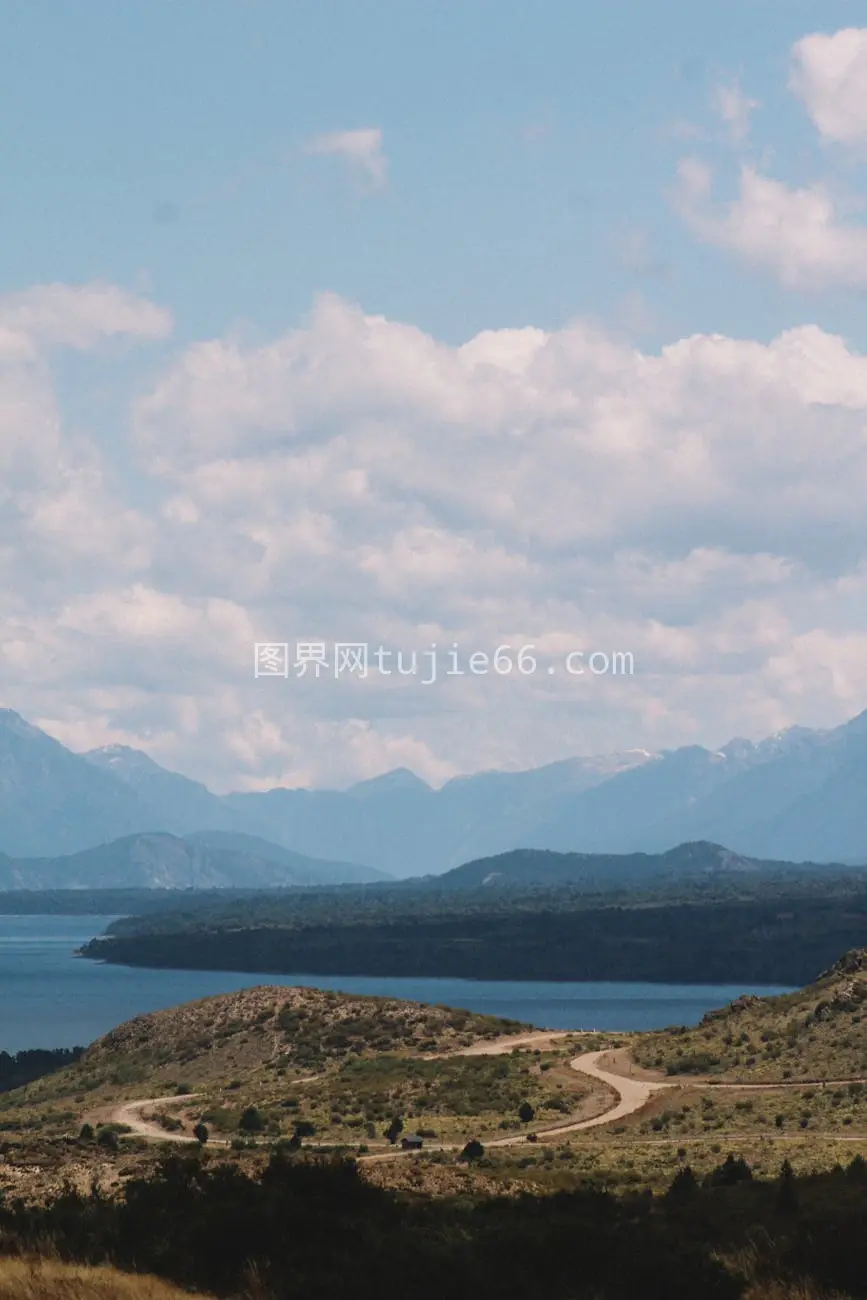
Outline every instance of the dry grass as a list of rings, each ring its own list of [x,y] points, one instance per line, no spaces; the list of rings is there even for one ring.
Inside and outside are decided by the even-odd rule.
[[[190,1293],[148,1275],[134,1275],[103,1267],[94,1268],[40,1259],[0,1259],[0,1300],[189,1300]]]
[[[867,1043],[867,950],[848,954],[813,984],[792,994],[764,998],[747,996],[737,999],[729,1007],[707,1014],[699,1025],[690,1029],[669,1029],[635,1037],[632,1054],[641,1066],[666,1070],[669,1075],[708,1075],[753,1082],[833,1080],[863,1078]]]
[[[322,1073],[345,1059],[381,1053],[437,1055],[452,1052],[528,1026],[458,1009],[423,1005],[389,998],[362,997],[309,988],[259,986],[140,1016],[119,1026],[91,1046],[78,1064],[0,1097],[0,1109],[23,1115],[29,1130],[43,1117],[47,1131],[68,1131],[83,1101],[88,1109],[115,1098],[169,1094],[183,1086],[194,1092],[242,1079],[258,1089],[277,1086],[284,1078]]]

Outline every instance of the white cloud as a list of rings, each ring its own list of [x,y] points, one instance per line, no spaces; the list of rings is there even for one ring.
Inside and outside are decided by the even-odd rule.
[[[757,108],[761,107],[760,101],[749,97],[742,89],[739,79],[736,78],[726,83],[720,83],[714,89],[712,97],[713,107],[728,130],[733,141],[738,144],[743,142],[749,134],[751,113]]]
[[[172,325],[170,313],[147,300],[127,293],[113,285],[93,284],[78,286],[50,284],[0,296],[0,350],[4,343],[19,355],[41,347],[56,346],[87,350],[106,338],[127,337],[149,340],[162,339],[170,333]],[[19,348],[12,346],[17,339]]]
[[[343,783],[403,762],[436,781],[458,770],[536,763],[573,753],[761,734],[791,721],[836,721],[867,702],[867,518],[867,358],[814,324],[785,331],[768,343],[710,334],[677,339],[657,353],[641,351],[580,320],[553,332],[534,328],[484,331],[458,347],[326,295],[302,325],[256,347],[225,337],[181,349],[134,402],[129,432],[148,491],[128,495],[107,475],[93,447],[72,435],[43,363],[10,352],[0,370],[0,453],[9,472],[0,520],[0,657],[8,702],[67,737],[140,744],[164,762],[225,789],[279,783]],[[251,643],[267,639],[364,641],[409,652],[458,644],[462,654],[533,643],[545,668],[527,678],[463,675],[427,688],[412,679],[254,681]],[[627,680],[547,674],[547,664],[572,649],[632,650],[638,672]],[[697,168],[688,179],[701,197],[707,176]]]
[[[805,36],[793,46],[790,86],[803,102],[815,126],[826,140],[852,145],[867,144],[867,28],[846,28],[831,34],[816,33]]]
[[[383,148],[383,134],[381,129],[371,127],[325,133],[314,136],[305,143],[305,150],[309,155],[335,157],[346,163],[353,172],[364,180],[373,188],[383,188],[387,182],[388,161]]]
[[[830,191],[821,184],[796,189],[763,175],[751,166],[741,167],[738,197],[720,205],[711,202],[712,172],[700,160],[686,159],[680,163],[676,207],[693,232],[705,242],[732,251],[751,264],[771,273],[788,289],[815,291],[838,287],[850,288],[867,286],[867,228],[842,220]]]

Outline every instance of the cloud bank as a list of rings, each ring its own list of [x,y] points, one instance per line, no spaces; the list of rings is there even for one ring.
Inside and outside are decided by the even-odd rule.
[[[102,348],[116,335],[145,346],[171,328],[166,310],[113,288],[50,286],[0,301],[0,532],[2,659],[6,701],[76,748],[122,740],[221,789],[302,783],[341,784],[403,763],[433,780],[484,767],[530,765],[574,753],[761,735],[792,722],[839,722],[867,704],[867,358],[814,324],[792,328],[766,343],[714,334],[682,337],[655,353],[638,351],[585,320],[551,333],[534,327],[481,332],[458,347],[325,294],[300,326],[255,347],[226,335],[179,348],[130,394],[123,437],[134,472],[117,480],[94,438],[69,418],[57,395],[49,358],[55,348]],[[633,652],[637,670],[632,678],[551,675],[455,677],[424,688],[417,679],[253,680],[252,643],[269,640],[365,641],[407,651],[458,644],[463,654],[531,643],[544,664],[573,649]]]

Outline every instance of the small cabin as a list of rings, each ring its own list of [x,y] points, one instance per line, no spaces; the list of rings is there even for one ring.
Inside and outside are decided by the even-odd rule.
[[[417,1134],[410,1134],[403,1137],[401,1143],[402,1150],[420,1150],[423,1146],[423,1138]]]

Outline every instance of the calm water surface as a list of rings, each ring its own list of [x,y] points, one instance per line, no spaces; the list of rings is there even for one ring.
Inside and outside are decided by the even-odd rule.
[[[209,995],[261,984],[309,985],[366,994],[387,995],[428,1003],[439,1003],[509,1017],[551,1028],[630,1030],[696,1023],[707,1010],[724,1004],[744,992],[768,993],[789,991],[777,986],[672,985],[631,983],[571,983],[296,975],[286,976],[196,971],[153,970],[104,965],[73,956],[76,948],[105,929],[110,917],[0,916],[0,1050],[12,1052],[27,1048],[84,1045],[133,1016]]]

